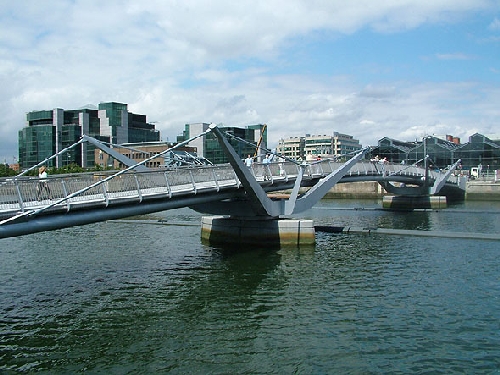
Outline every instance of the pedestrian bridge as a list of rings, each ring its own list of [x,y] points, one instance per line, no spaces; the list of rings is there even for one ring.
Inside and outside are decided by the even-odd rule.
[[[45,182],[47,188],[40,189],[40,179],[31,177],[19,177],[0,181],[0,238],[9,237],[143,214],[183,207],[190,207],[202,213],[273,217],[290,216],[311,208],[336,183],[370,181],[376,181],[395,193],[410,194],[412,188],[420,193],[424,188],[430,194],[438,194],[442,187],[462,192],[465,188],[465,182],[449,173],[430,171],[418,166],[387,163],[380,164],[361,159],[366,149],[345,162],[330,160],[302,164],[285,160],[269,164],[255,163],[249,168],[233,156],[230,164],[180,167],[165,169],[135,171],[134,165],[124,170],[67,175],[49,176]],[[268,193],[292,189],[289,199],[271,199],[267,197]],[[305,194],[302,188],[309,188]]]

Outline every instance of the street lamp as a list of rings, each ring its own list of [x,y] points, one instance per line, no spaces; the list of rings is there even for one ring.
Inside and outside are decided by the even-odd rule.
[[[426,136],[423,139],[424,158],[425,178],[424,182],[424,186],[427,187],[428,185],[428,179],[429,175],[428,170],[428,164],[427,145],[427,139],[430,137]]]

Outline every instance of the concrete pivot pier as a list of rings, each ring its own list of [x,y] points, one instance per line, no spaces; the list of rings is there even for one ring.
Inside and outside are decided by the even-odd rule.
[[[384,209],[404,210],[423,209],[442,209],[447,208],[447,200],[445,196],[384,196],[382,204]]]
[[[201,234],[202,240],[214,245],[264,246],[275,248],[303,245],[315,245],[315,230],[312,220],[282,219],[235,218],[224,216],[202,216]]]

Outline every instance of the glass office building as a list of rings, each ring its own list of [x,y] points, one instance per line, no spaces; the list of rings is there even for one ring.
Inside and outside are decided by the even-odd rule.
[[[222,131],[229,134],[228,141],[243,160],[248,155],[261,157],[266,153],[267,145],[267,125],[262,124],[248,126],[243,128],[239,127],[230,127],[218,126]],[[196,147],[198,156],[203,157],[207,159],[214,164],[228,163],[228,159],[220,146],[218,141],[214,135],[210,133],[203,137],[197,138],[188,145]],[[182,135],[177,137],[177,142],[182,142],[207,130],[210,124],[206,123],[194,123],[192,124],[186,124]],[[239,138],[239,140],[233,137]]]
[[[35,165],[78,141],[82,135],[87,135],[108,143],[116,144],[160,141],[160,134],[153,124],[147,123],[146,116],[128,112],[128,104],[113,102],[99,103],[98,108],[85,108],[74,110],[64,110],[59,108],[51,110],[33,111],[27,114],[27,125],[19,131],[19,162],[20,168],[25,169]],[[48,166],[60,167],[74,163],[84,167],[92,167],[95,162],[94,156],[95,146],[86,143],[82,144],[47,162]]]
[[[442,169],[453,164],[460,158],[462,168],[466,170],[481,165],[486,167],[486,169],[495,170],[500,168],[500,141],[498,136],[492,135],[491,138],[481,134],[476,133],[469,137],[469,142],[461,144],[459,138],[450,135],[440,136],[426,136],[421,140],[413,142],[404,142],[385,137],[378,141],[378,146],[374,147],[368,157],[372,157],[376,155],[387,158],[390,162],[411,164],[416,163],[422,163],[425,156],[429,156],[429,162],[434,166]]]

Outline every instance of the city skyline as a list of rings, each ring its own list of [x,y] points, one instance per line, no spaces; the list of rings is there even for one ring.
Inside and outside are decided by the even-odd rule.
[[[0,38],[0,78],[3,87],[0,97],[0,159],[11,163],[18,150],[18,132],[25,124],[27,111],[57,108],[76,109],[88,103],[111,101],[129,103],[129,111],[145,114],[161,133],[163,140],[174,140],[186,123],[213,122],[232,127],[264,122],[269,125],[269,145],[274,148],[280,138],[309,134],[330,134],[335,131],[350,134],[364,145],[372,145],[385,136],[408,142],[430,134],[451,134],[466,142],[473,133],[489,134],[498,133],[500,84],[500,3],[494,0],[430,1],[391,0],[342,2],[296,1],[237,2],[215,1],[205,4],[172,1],[139,3],[131,1],[85,2],[60,0],[11,2],[0,0],[0,18],[3,28]]]

